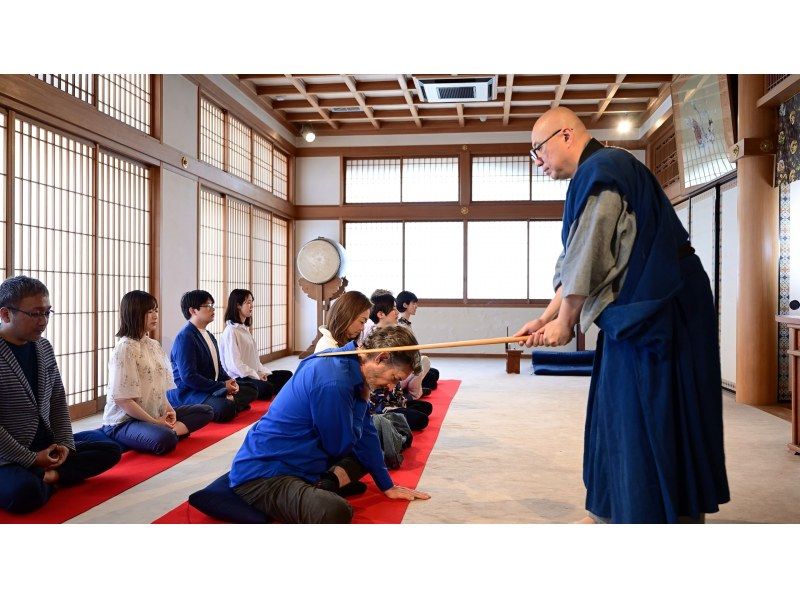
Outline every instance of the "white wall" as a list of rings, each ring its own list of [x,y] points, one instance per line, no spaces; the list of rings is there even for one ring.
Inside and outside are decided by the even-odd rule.
[[[194,158],[198,156],[197,142],[198,138],[198,96],[197,86],[180,75],[163,75],[163,142]]]
[[[508,326],[508,336],[512,335],[526,322],[543,314],[544,308],[516,307],[425,307],[422,299],[416,315],[412,321],[414,333],[421,344],[430,343],[500,337],[505,337]],[[428,355],[434,356],[436,352],[455,353],[505,354],[504,344],[452,348],[426,351]],[[573,339],[567,346],[552,350],[575,350],[576,344]],[[525,349],[526,354],[530,354],[530,349]]]
[[[176,334],[184,324],[185,320],[180,310],[180,298],[184,292],[197,288],[198,244],[197,181],[165,168],[162,175],[161,204],[162,219],[160,240],[161,250],[160,285],[161,293],[159,300],[162,331],[162,346],[169,355]]]
[[[331,157],[297,157],[295,163],[296,181],[296,191],[295,204],[300,205],[338,205],[340,190],[341,162],[338,156]]]
[[[297,285],[295,292],[295,316],[293,350],[302,351],[306,349],[317,334],[316,301],[309,298]],[[321,236],[339,242],[339,220],[296,220],[295,225],[295,235],[296,247],[298,252],[305,243]],[[290,261],[294,264],[294,258]]]

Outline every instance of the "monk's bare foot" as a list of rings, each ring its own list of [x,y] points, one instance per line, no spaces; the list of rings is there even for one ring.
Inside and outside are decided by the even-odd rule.
[[[596,523],[594,519],[588,516],[586,516],[580,520],[573,523],[580,524],[594,524]]]

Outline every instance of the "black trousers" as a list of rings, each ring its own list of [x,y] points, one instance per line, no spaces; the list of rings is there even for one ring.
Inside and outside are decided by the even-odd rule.
[[[53,487],[43,481],[44,470],[38,467],[27,468],[14,464],[0,465],[0,508],[19,514],[31,512],[43,506],[50,498],[53,492]],[[70,454],[65,461],[58,469],[59,476],[58,485],[63,486],[72,485],[99,474],[109,469],[119,461],[121,456],[121,447],[113,441],[99,441],[83,440],[83,438],[92,437],[92,432],[74,434],[76,449],[75,454]]]
[[[337,493],[322,489],[299,477],[285,475],[268,478],[258,478],[244,483],[233,489],[237,494],[254,507],[264,512],[271,518],[287,523],[326,523],[337,524],[350,523],[354,512],[348,501]],[[343,468],[352,482],[366,475],[366,468],[351,454],[335,464]]]

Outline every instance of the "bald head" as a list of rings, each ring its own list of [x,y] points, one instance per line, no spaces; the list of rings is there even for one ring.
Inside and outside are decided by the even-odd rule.
[[[557,107],[547,111],[536,122],[531,133],[532,148],[537,149],[538,158],[535,163],[543,170],[544,174],[555,179],[562,179],[571,178],[577,168],[581,154],[591,138],[584,124],[574,112],[564,107]]]

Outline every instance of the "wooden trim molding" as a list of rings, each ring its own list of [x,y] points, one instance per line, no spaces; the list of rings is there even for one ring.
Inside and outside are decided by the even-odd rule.
[[[359,221],[363,220],[386,221],[443,221],[482,220],[486,221],[507,220],[561,220],[563,215],[564,201],[529,202],[473,202],[467,207],[455,202],[443,203],[385,204],[356,204],[313,206],[296,205],[295,216],[296,220],[336,220]],[[413,205],[413,210],[408,208]]]

